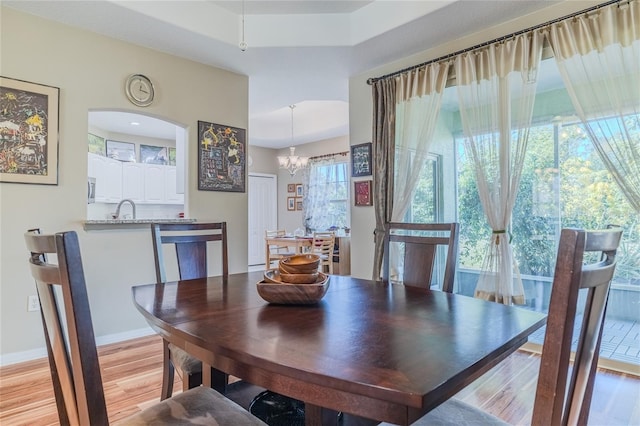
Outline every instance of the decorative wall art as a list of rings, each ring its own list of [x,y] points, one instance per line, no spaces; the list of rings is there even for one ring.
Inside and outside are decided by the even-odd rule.
[[[169,165],[169,156],[168,147],[146,145],[140,144],[140,162],[150,164]]]
[[[372,180],[355,182],[354,181],[355,206],[372,206],[373,204],[371,193]]]
[[[372,143],[365,143],[363,144],[355,145],[351,147],[352,176],[353,177],[368,176],[372,175]]]
[[[297,197],[296,198],[295,204],[296,206],[296,210],[298,211],[302,211],[303,209],[303,198]]]
[[[88,136],[88,152],[98,155],[105,156],[106,148],[105,139],[99,136],[89,133]]]
[[[287,187],[287,192],[290,193],[295,193],[296,189],[296,184],[288,184]]]
[[[303,184],[296,184],[296,195],[297,197],[301,197],[304,195]]]
[[[246,148],[245,129],[237,128],[198,120],[198,189],[212,191],[245,192],[245,176]]]
[[[295,197],[288,197],[287,200],[287,210],[290,211],[294,211],[295,209]]]
[[[59,88],[4,77],[0,77],[0,182],[58,185],[58,146]]]
[[[107,157],[117,160],[125,162],[136,162],[135,144],[133,143],[115,141],[111,140],[106,140],[106,153]]]

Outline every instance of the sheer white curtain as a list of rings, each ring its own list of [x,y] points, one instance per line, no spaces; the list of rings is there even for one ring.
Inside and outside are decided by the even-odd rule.
[[[348,183],[348,162],[343,158],[329,157],[315,160],[311,160],[308,172],[308,180],[305,179],[304,218],[305,226],[307,231],[320,230],[324,231],[332,226],[345,227],[349,223],[336,223],[337,214],[332,205],[332,201],[336,199],[339,194],[337,194],[341,189],[345,191],[344,198],[346,199],[348,195],[344,182]]]
[[[455,57],[455,68],[461,119],[465,135],[465,148],[475,166],[478,189],[484,213],[493,232],[474,296],[506,304],[523,304],[525,300],[523,287],[518,268],[513,256],[509,230],[512,211],[516,199],[531,123],[536,87],[536,75],[542,51],[543,34],[538,30]]]
[[[640,1],[634,1],[606,6],[596,11],[551,25],[549,32],[549,40],[565,86],[580,119],[604,163],[635,210],[640,213]]]
[[[398,77],[397,90],[398,101],[396,107],[396,130],[395,173],[393,187],[393,195],[392,222],[402,222],[410,204],[420,175],[429,153],[437,123],[450,64],[446,63],[432,63],[411,72],[405,73]],[[390,276],[397,277],[399,266],[396,261],[399,257],[396,245],[390,245]]]

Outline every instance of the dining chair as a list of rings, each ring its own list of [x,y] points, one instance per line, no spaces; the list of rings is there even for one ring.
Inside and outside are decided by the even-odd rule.
[[[265,269],[270,269],[272,261],[278,261],[283,258],[296,254],[295,251],[291,251],[290,247],[286,245],[282,244],[268,244],[267,247],[267,257],[268,263],[265,267]],[[271,238],[277,238],[286,236],[286,230],[265,230],[265,240]]]
[[[220,243],[222,277],[228,277],[228,263],[226,222],[217,222],[213,223],[155,223],[151,225],[156,275],[157,282],[167,282],[164,246],[173,245],[177,262],[178,274],[180,280],[203,278],[208,276],[208,245]],[[163,377],[161,393],[161,401],[172,396],[175,366],[182,372],[183,391],[199,386],[202,382],[202,364],[200,360],[190,355],[185,351],[163,339]],[[217,370],[212,370],[212,379],[216,388],[221,389],[226,385],[228,377]]]
[[[31,273],[36,282],[45,337],[47,341],[47,350],[60,425],[108,425],[109,422],[86,285],[77,233],[73,231],[47,235],[31,230],[24,234],[27,248],[30,253],[29,262]],[[198,424],[223,425],[265,425],[261,421],[238,405],[211,388],[201,386],[154,405],[120,422],[125,425],[168,424],[188,424],[192,421]],[[46,258],[50,253],[56,256],[57,264],[49,263]]]
[[[446,257],[444,261],[442,291],[452,293],[454,289],[454,283],[458,252],[459,227],[458,223],[406,223],[390,222],[385,225],[383,268],[383,280],[401,281],[405,285],[430,289],[432,281],[436,280],[434,272],[438,267],[436,262],[439,247],[446,247]],[[391,273],[394,265],[399,272]]]
[[[335,233],[327,231],[328,232],[313,232],[313,239],[311,247],[311,253],[316,254],[320,256],[320,269],[324,272],[326,266],[326,270],[329,274],[333,274],[333,257],[335,242]]]
[[[540,365],[531,424],[536,425],[587,425],[588,420],[610,286],[616,266],[615,256],[623,233],[620,228],[610,228],[605,230],[589,231],[574,229],[563,229],[560,237]],[[505,424],[502,421],[476,408],[456,399],[449,399],[413,424],[416,425],[439,424]],[[575,320],[582,306],[584,310],[573,366],[569,366]],[[585,293],[584,306],[579,301],[579,294],[581,290]],[[569,371],[572,375],[568,383]]]

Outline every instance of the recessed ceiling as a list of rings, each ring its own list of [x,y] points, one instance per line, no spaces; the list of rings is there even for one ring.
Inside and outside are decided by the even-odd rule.
[[[553,4],[556,0],[428,0],[322,1],[302,0],[245,2],[245,40],[249,47],[243,53],[238,47],[241,37],[243,1],[181,0],[156,1],[58,0],[3,0],[2,5],[167,53],[246,75],[249,79],[249,144],[275,148],[282,148],[291,145],[288,105],[299,104],[301,108],[295,112],[296,127],[305,126],[294,132],[295,144],[348,135],[349,77],[361,73]]]

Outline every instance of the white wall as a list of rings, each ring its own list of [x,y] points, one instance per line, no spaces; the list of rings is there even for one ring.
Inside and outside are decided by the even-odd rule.
[[[512,33],[521,30],[553,20],[587,8],[600,2],[567,0],[548,7],[535,13],[518,18],[479,32],[448,42],[436,47],[385,65],[350,78],[349,85],[349,109],[350,137],[351,145],[372,141],[372,102],[371,87],[367,83],[367,79],[385,75],[407,67],[444,56]],[[371,278],[373,269],[373,254],[374,250],[373,231],[375,227],[375,219],[373,207],[367,208],[360,207],[352,208],[351,215],[352,228],[351,233],[351,274],[356,277]]]
[[[230,271],[239,272],[247,269],[247,193],[197,191],[197,120],[204,120],[247,129],[248,122],[248,77],[239,75],[52,22],[3,7],[0,11],[0,75],[60,88],[59,147],[59,181],[58,186],[0,183],[0,330],[2,363],[25,353],[43,348],[44,344],[39,312],[27,312],[27,296],[37,293],[27,267],[27,255],[22,234],[28,228],[39,227],[45,232],[76,230],[79,235],[95,331],[98,338],[129,332],[147,327],[146,323],[132,305],[130,286],[155,281],[150,232],[144,229],[133,231],[84,231],[81,224],[86,214],[86,198],[88,111],[92,109],[111,109],[146,113],[180,124],[188,129],[187,159],[189,168],[186,207],[191,217],[201,220],[224,220],[228,222]],[[132,73],[143,73],[153,79],[157,94],[155,104],[146,108],[138,108],[127,102],[124,91],[124,80]]]

